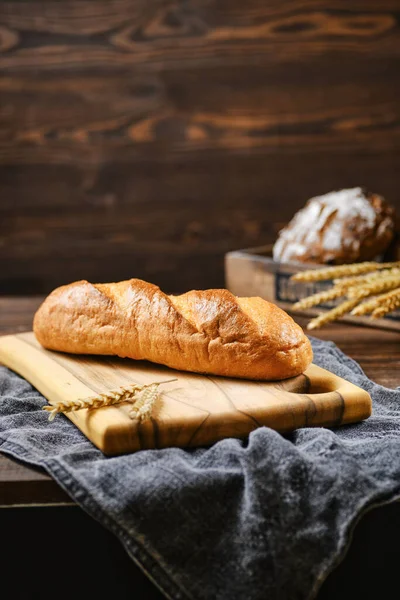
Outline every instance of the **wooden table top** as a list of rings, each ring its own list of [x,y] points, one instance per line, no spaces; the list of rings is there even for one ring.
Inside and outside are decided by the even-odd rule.
[[[357,361],[371,379],[384,386],[394,388],[400,385],[400,336],[398,332],[385,331],[368,327],[336,323],[312,332],[313,336],[335,342],[342,351]],[[25,465],[0,453],[0,506],[72,504],[71,500],[52,478],[43,471]],[[33,314],[43,298],[37,297],[0,297],[0,335],[31,330]],[[293,317],[302,325],[306,325],[306,320],[294,314]]]

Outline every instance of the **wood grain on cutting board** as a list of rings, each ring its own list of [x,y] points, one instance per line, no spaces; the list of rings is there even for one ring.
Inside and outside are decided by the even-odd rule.
[[[176,378],[175,381],[160,386],[160,396],[153,410],[151,419],[141,423],[129,417],[129,405],[109,406],[94,410],[84,409],[68,413],[68,418],[106,455],[115,455],[147,448],[204,446],[227,437],[243,438],[259,426],[267,426],[281,432],[286,432],[305,426],[324,426],[333,427],[365,419],[371,415],[371,398],[367,392],[313,364],[302,375],[280,382],[261,382],[200,375],[177,371],[155,364],[116,357],[71,355],[45,350],[38,344],[32,332],[0,337],[0,361],[32,383],[51,404],[92,396],[132,383],[146,384]]]

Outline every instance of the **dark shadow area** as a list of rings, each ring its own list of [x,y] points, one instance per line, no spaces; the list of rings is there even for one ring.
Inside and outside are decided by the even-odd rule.
[[[2,536],[1,586],[3,590],[12,590],[12,598],[28,600],[50,600],[68,598],[85,598],[128,600],[161,600],[165,597],[130,558],[117,538],[78,507],[35,507],[31,508],[13,508],[0,510],[0,529]],[[356,527],[351,545],[345,559],[331,574],[323,584],[316,600],[355,600],[359,598],[366,600],[397,597],[398,575],[398,536],[400,529],[400,503],[394,503],[373,510],[363,517]]]
[[[400,503],[396,502],[374,509],[365,515],[356,526],[351,544],[344,560],[328,577],[322,586],[317,597],[318,600],[370,600],[399,598],[398,585],[400,514]]]
[[[162,600],[164,596],[134,563],[116,537],[78,507],[35,507],[0,509],[0,528],[2,541],[1,578],[1,598],[19,600],[61,600],[65,599],[128,600]]]

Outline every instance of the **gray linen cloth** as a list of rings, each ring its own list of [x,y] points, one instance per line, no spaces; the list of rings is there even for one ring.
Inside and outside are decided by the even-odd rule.
[[[345,556],[355,524],[369,508],[399,499],[400,492],[400,391],[387,389],[369,380],[356,362],[346,356],[332,343],[312,339],[315,363],[368,390],[373,397],[373,415],[362,423],[335,428],[303,428],[285,437],[264,426],[256,430],[245,440],[227,439],[206,448],[148,450],[108,459],[92,445],[63,414],[50,423],[42,407],[46,401],[31,385],[4,367],[0,367],[0,450],[25,462],[43,467],[86,512],[116,535],[130,556],[168,597],[174,600],[215,600],[313,599],[327,575]]]

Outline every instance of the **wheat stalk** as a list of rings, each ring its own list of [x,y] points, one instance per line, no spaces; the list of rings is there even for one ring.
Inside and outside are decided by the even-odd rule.
[[[153,383],[144,390],[140,392],[139,397],[135,403],[132,407],[129,413],[130,417],[137,420],[142,421],[150,417],[152,412],[153,407],[158,397],[159,392],[158,388],[160,383]]]
[[[380,304],[372,311],[371,318],[380,318],[393,311],[400,306],[400,290],[398,289],[392,291],[384,295],[387,296],[383,299],[382,297]]]
[[[307,309],[337,298],[344,298],[344,301],[330,311],[320,314],[306,325],[308,329],[315,329],[335,320],[350,312],[353,316],[361,316],[370,313],[370,318],[380,318],[391,312],[400,306],[400,262],[386,263],[369,263],[352,264],[306,271],[294,275],[291,279],[298,281],[321,281],[329,278],[332,282],[331,288],[309,296],[295,303],[292,308],[296,310]]]
[[[355,307],[358,302],[358,299],[353,299],[343,302],[333,309],[325,313],[319,315],[308,323],[307,328],[310,330],[318,328],[322,326],[339,318],[345,314],[349,312]]]
[[[307,297],[295,303],[292,307],[293,310],[304,310],[324,303],[331,300],[347,295],[349,299],[356,298],[364,298],[373,295],[398,287],[400,284],[400,269],[395,268],[391,270],[387,269],[374,274],[370,274],[354,277],[346,277],[333,280],[334,285],[330,289],[322,291]]]
[[[396,288],[400,286],[400,277],[397,275],[393,277],[389,276],[384,279],[371,282],[351,287],[347,290],[347,294],[349,298],[358,298],[359,300],[365,298],[369,296],[378,294]]]
[[[352,315],[357,316],[363,316],[374,311],[380,304],[382,300],[387,294],[380,294],[369,299],[356,306],[351,312]],[[392,293],[391,291],[387,293]]]
[[[335,299],[342,296],[346,293],[345,289],[338,287],[331,288],[333,289],[320,292],[303,299],[297,302],[292,306],[293,310],[302,310],[310,308],[317,305],[322,304],[330,300]]]
[[[366,283],[370,283],[374,281],[386,278],[388,276],[400,275],[400,268],[389,269],[379,270],[375,272],[366,274],[359,275],[354,277],[349,277],[335,278],[333,281],[334,285],[339,288],[345,288],[345,289]]]
[[[84,408],[91,409],[118,404],[126,401],[134,395],[136,391],[142,389],[142,386],[135,384],[122,387],[108,392],[85,398],[68,401],[60,401],[53,405],[47,405],[43,407],[43,410],[50,411],[49,420],[52,421],[58,413],[66,413],[79,410]]]
[[[400,261],[395,262],[385,263],[370,262],[358,263],[344,265],[327,267],[320,269],[316,269],[306,270],[295,274],[290,278],[294,281],[305,282],[309,282],[327,280],[332,280],[347,276],[351,276],[373,272],[382,269],[391,269],[395,267],[400,267]]]
[[[126,402],[136,402],[138,394],[149,389],[153,386],[158,386],[165,383],[176,381],[175,379],[142,385],[132,384],[94,396],[68,401],[61,401],[51,405],[46,405],[42,409],[49,412],[49,421],[53,421],[56,415],[60,413],[67,413],[83,409],[93,409],[120,404]]]

